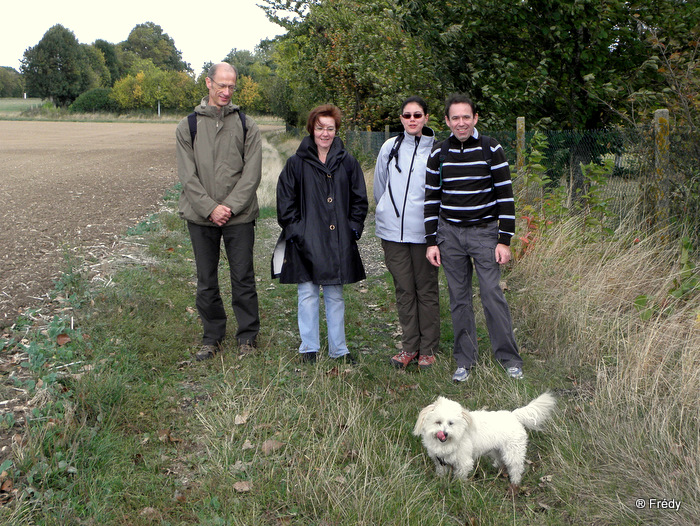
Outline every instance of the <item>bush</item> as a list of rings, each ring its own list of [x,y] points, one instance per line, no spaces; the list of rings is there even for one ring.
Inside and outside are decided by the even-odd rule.
[[[69,110],[72,112],[82,113],[101,112],[117,112],[117,104],[109,96],[111,90],[104,88],[94,88],[83,93],[70,105]]]

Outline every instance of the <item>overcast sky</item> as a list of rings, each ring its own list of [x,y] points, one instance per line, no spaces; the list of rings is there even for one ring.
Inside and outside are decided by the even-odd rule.
[[[252,50],[263,39],[273,37],[284,33],[284,29],[268,21],[263,10],[256,5],[260,0],[237,0],[225,2],[201,2],[184,3],[161,0],[119,0],[109,3],[84,0],[36,0],[27,4],[19,0],[7,0],[3,2],[3,26],[0,30],[0,66],[9,66],[18,70],[25,50],[36,45],[51,26],[60,24],[72,31],[80,43],[90,44],[99,38],[115,44],[125,40],[136,25],[147,22],[155,23],[174,40],[175,46],[198,75],[204,63],[221,61],[234,48]]]

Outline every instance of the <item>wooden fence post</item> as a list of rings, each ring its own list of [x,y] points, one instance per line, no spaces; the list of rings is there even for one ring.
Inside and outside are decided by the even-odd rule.
[[[655,216],[661,227],[668,225],[669,215],[669,202],[670,183],[668,170],[670,158],[669,125],[669,109],[659,109],[654,112],[655,148],[654,156],[655,158],[655,179],[654,184],[656,196]]]
[[[517,154],[516,163],[516,172],[519,177],[523,175],[525,164],[525,117],[518,117],[516,121],[516,150]]]
[[[389,140],[390,136],[390,127],[387,123],[387,125],[385,125],[384,134],[384,141],[385,141]]]

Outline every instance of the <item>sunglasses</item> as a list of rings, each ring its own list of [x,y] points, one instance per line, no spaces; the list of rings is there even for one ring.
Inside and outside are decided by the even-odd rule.
[[[413,116],[414,119],[418,119],[422,118],[424,114],[422,113],[417,112],[417,113],[410,114],[412,113],[404,113],[401,115],[403,118],[408,120],[409,119]]]

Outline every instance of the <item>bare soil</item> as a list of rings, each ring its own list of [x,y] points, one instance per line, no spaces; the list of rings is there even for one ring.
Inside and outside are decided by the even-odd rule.
[[[174,136],[176,123],[95,123],[0,121],[0,266],[0,328],[8,326],[27,308],[37,306],[46,301],[55,281],[65,269],[65,256],[75,252],[84,254],[110,247],[126,229],[156,211],[159,200],[177,181]]]

